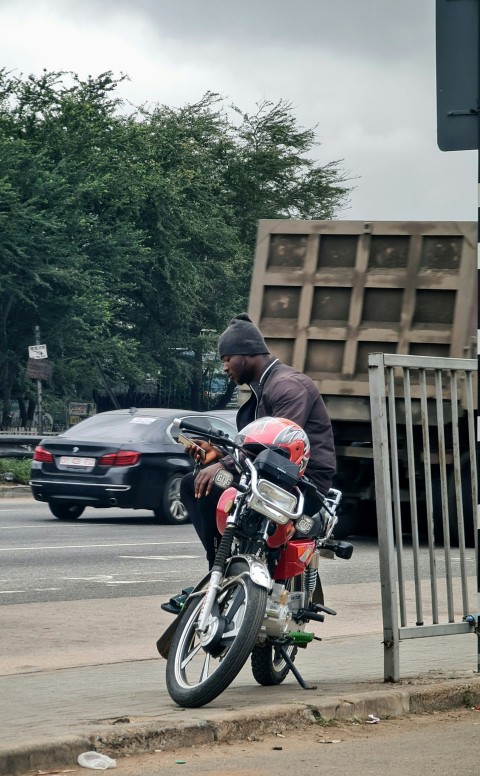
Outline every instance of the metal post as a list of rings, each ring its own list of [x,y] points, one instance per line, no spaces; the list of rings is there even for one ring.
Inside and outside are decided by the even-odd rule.
[[[479,548],[480,546],[480,526],[477,531],[477,618],[476,622],[477,632],[477,670],[480,674],[480,556],[479,558],[480,552]],[[478,515],[477,518],[480,524],[480,515]]]
[[[40,379],[37,379],[37,432],[40,436],[43,435],[43,408],[42,387],[42,383]],[[34,328],[35,338],[35,344],[40,346],[41,342],[40,333],[40,328],[37,324]]]
[[[477,85],[477,181],[478,183],[477,196],[477,295],[480,279],[480,57],[478,58]],[[480,504],[474,504],[472,497],[472,513],[477,507],[477,670],[480,674]],[[480,353],[480,308],[477,302],[477,360]],[[477,475],[478,473],[478,449],[480,429],[477,425]],[[477,22],[477,31],[480,39],[480,13]],[[472,478],[474,475],[473,469],[471,469]],[[475,531],[475,521],[472,529]]]
[[[398,610],[392,506],[387,410],[385,397],[386,389],[384,353],[375,353],[368,356],[373,448],[375,452],[374,465],[378,534],[382,606],[384,633],[384,681],[397,682],[400,676],[399,657],[399,643]]]

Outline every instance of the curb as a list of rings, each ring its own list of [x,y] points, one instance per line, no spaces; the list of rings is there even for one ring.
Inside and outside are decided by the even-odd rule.
[[[0,776],[13,776],[34,769],[47,769],[75,764],[80,752],[96,750],[112,757],[152,752],[157,749],[167,750],[256,738],[314,724],[322,720],[366,719],[370,713],[378,717],[400,717],[407,714],[436,712],[456,708],[480,705],[480,676],[469,679],[450,680],[422,685],[415,684],[389,685],[383,690],[376,690],[336,697],[327,697],[314,704],[273,705],[239,713],[231,710],[213,710],[207,720],[192,719],[170,724],[141,721],[115,724],[115,729],[102,725],[93,735],[83,731],[77,736],[52,738],[17,747],[0,749]]]
[[[29,486],[19,485],[18,486],[6,487],[0,487],[0,498],[22,498],[33,497]]]

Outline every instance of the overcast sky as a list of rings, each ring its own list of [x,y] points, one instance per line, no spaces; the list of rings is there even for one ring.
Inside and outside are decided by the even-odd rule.
[[[97,75],[107,70],[128,74],[131,80],[121,85],[121,95],[135,104],[158,102],[175,106],[198,100],[207,90],[220,93],[243,109],[251,111],[260,100],[290,100],[300,123],[308,128],[316,124],[320,145],[316,153],[322,163],[343,158],[343,168],[357,178],[349,207],[342,212],[344,218],[366,220],[475,220],[477,216],[477,153],[473,151],[440,152],[436,140],[435,24],[433,0],[211,0],[0,0],[0,66],[26,75],[46,70],[73,70],[82,76]]]

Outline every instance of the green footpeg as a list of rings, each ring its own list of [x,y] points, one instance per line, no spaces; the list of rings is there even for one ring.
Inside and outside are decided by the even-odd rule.
[[[314,633],[310,632],[304,632],[298,631],[296,632],[291,632],[288,634],[294,644],[301,646],[302,645],[310,643],[315,637]]]

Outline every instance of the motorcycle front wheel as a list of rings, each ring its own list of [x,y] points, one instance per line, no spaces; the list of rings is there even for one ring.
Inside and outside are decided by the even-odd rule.
[[[249,568],[247,562],[237,561],[230,566],[224,585],[218,592],[206,633],[197,633],[197,625],[203,603],[203,596],[196,597],[188,603],[175,633],[167,659],[166,676],[167,689],[173,701],[183,707],[200,707],[210,702],[228,687],[240,671],[254,648],[266,609],[267,590],[255,584],[248,574]]]

